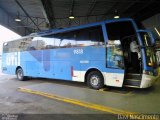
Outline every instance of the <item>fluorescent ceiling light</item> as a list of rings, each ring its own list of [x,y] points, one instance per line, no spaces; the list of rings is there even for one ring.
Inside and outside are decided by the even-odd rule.
[[[121,17],[118,15],[117,15],[113,17],[116,18],[116,19]]]
[[[18,10],[17,15],[15,19],[16,22],[21,22],[21,20],[19,16],[20,15],[19,12]]]
[[[68,17],[70,18],[68,19],[72,19],[76,18],[72,15]]]
[[[15,21],[20,22],[21,22],[21,19],[19,18],[15,18]]]
[[[157,29],[156,27],[154,28],[157,33],[159,36],[160,38],[160,33]]]
[[[115,10],[114,14],[114,18],[118,19],[119,17],[120,19],[120,16],[117,10]]]

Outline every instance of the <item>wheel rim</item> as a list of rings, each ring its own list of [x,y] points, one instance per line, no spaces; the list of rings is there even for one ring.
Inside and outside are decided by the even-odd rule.
[[[91,85],[96,86],[98,86],[99,82],[99,77],[95,75],[93,75],[92,77],[91,75],[90,81]]]
[[[23,74],[21,70],[20,69],[17,73],[17,75],[18,79],[22,79]]]

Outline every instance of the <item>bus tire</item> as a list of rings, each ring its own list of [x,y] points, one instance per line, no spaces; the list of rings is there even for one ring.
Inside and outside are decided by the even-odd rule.
[[[26,77],[24,76],[23,69],[22,68],[18,68],[16,72],[17,78],[18,80],[22,81],[26,80]]]
[[[98,90],[104,87],[104,79],[102,75],[99,71],[94,71],[90,72],[87,76],[87,84],[90,88]]]

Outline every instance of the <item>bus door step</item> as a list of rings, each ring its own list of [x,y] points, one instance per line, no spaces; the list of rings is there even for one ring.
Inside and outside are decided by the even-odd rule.
[[[125,77],[123,85],[126,87],[129,87],[140,88],[141,80],[142,77],[141,74],[127,74]]]
[[[142,76],[141,74],[135,74],[129,73],[125,75],[125,79],[130,79],[141,80]]]

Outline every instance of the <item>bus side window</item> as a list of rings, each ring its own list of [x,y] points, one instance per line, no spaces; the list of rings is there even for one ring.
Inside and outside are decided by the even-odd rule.
[[[28,46],[27,50],[29,51],[32,50],[36,50],[37,48],[37,37],[34,37],[31,41],[29,45]]]
[[[72,32],[62,33],[61,34],[61,40],[60,47],[65,48],[75,47],[76,45],[76,43],[75,36],[76,38],[75,33],[74,31],[70,31]]]
[[[13,42],[12,45],[13,47],[11,49],[12,52],[21,51],[22,51],[21,42],[21,40],[17,40]]]
[[[25,38],[27,39],[23,39],[20,44],[20,51],[27,51],[32,39],[33,38]]]
[[[89,39],[89,34],[87,30],[88,29],[83,29],[76,31],[76,40],[77,46],[90,46],[91,42]]]
[[[55,34],[54,35],[54,48],[59,48],[60,45],[62,41],[61,38],[61,34],[59,33]]]
[[[39,38],[41,39],[37,40],[37,48],[35,49],[40,50],[41,50],[45,49],[46,45],[46,43],[44,42],[47,42],[43,40],[45,39]]]
[[[43,36],[39,37],[38,44],[39,49],[43,50],[44,49],[54,49],[54,39],[53,34],[51,35]]]
[[[8,43],[3,43],[3,52],[5,53],[9,52],[10,42]]]
[[[103,35],[101,26],[95,26],[97,27],[93,27],[82,29],[78,31],[77,32],[77,40],[76,38],[77,42],[77,46],[92,46],[103,45],[104,43]]]
[[[93,41],[95,46],[105,45],[104,44],[103,34],[102,31],[101,26],[97,26],[99,27],[94,28],[89,31],[89,36],[91,41]]]

